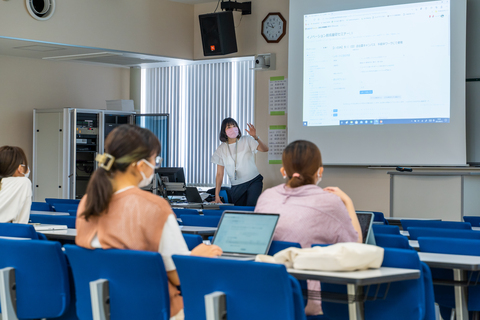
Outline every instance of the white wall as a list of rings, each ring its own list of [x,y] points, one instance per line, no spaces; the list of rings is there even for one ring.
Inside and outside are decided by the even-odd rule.
[[[14,145],[22,147],[31,161],[33,133],[33,109],[60,108],[67,107],[96,109],[105,107],[105,100],[120,99],[129,99],[129,70],[124,68],[102,67],[72,62],[54,62],[34,59],[0,56],[0,145]]]
[[[47,21],[38,21],[34,19],[27,13],[24,0],[0,1],[0,36],[12,37],[84,46],[88,46],[191,59],[193,54],[193,36],[192,32],[193,24],[192,18],[193,12],[193,6],[164,0],[64,0],[56,1],[57,6],[54,15]]]
[[[244,56],[265,53],[275,53],[277,58],[277,66],[276,71],[256,71],[256,77],[255,122],[260,136],[264,141],[268,141],[268,125],[287,125],[287,116],[268,116],[268,82],[270,77],[277,76],[288,76],[288,40],[291,35],[287,32],[284,38],[277,44],[268,44],[261,35],[261,22],[269,12],[280,12],[287,21],[287,28],[289,23],[289,0],[252,0],[252,14],[243,16],[242,20],[236,30],[238,52],[224,57]],[[389,214],[389,176],[386,174],[387,170],[375,170],[364,167],[326,167],[322,181],[321,186],[337,186],[343,189],[352,198],[357,209],[380,211]],[[258,155],[256,160],[259,170],[264,177],[264,187],[268,188],[284,182],[279,172],[281,165],[268,165],[268,155],[263,153]],[[204,59],[199,28],[198,14],[211,13],[215,10],[217,1],[208,3],[195,5],[194,18],[194,59]],[[239,16],[235,14],[235,23],[239,24]]]

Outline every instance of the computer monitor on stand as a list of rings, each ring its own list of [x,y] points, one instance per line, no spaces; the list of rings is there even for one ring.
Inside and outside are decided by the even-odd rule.
[[[185,178],[183,168],[179,167],[174,168],[160,168],[155,170],[154,193],[159,195],[168,200],[168,195],[185,195]]]

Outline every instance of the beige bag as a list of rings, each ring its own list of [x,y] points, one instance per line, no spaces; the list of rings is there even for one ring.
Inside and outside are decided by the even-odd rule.
[[[350,242],[348,243],[339,243],[324,247],[316,247],[303,249],[295,248],[289,248],[281,251],[273,256],[261,255],[257,256],[256,261],[283,264],[288,268],[304,270],[337,271],[346,271],[363,270],[371,268],[379,268],[383,262],[384,248],[371,245]]]

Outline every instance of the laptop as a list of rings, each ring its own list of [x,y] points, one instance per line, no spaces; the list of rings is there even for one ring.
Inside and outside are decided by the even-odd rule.
[[[199,193],[197,188],[195,187],[186,187],[185,193],[186,199],[188,203],[203,203],[203,200]]]
[[[279,218],[279,214],[271,214],[235,211],[224,211],[216,232],[214,236],[212,244],[218,245],[224,252],[220,258],[224,258],[240,260],[255,260],[256,255],[261,254],[267,254],[271,244],[276,226]]]
[[[363,243],[367,244],[376,245],[376,244],[373,231],[372,232],[372,227],[374,218],[374,214],[371,212],[356,212],[360,225],[362,233],[363,241]]]

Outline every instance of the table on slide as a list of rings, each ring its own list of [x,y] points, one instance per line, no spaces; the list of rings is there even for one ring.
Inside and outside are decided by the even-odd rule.
[[[415,269],[381,267],[378,269],[371,269],[359,271],[345,272],[339,272],[319,271],[307,270],[287,269],[291,275],[300,280],[317,280],[321,282],[337,284],[347,285],[347,292],[349,296],[360,297],[363,293],[363,286],[379,284],[416,279],[420,277],[420,271]],[[365,319],[364,312],[364,303],[362,299],[349,299],[348,307],[350,320],[361,320]]]

